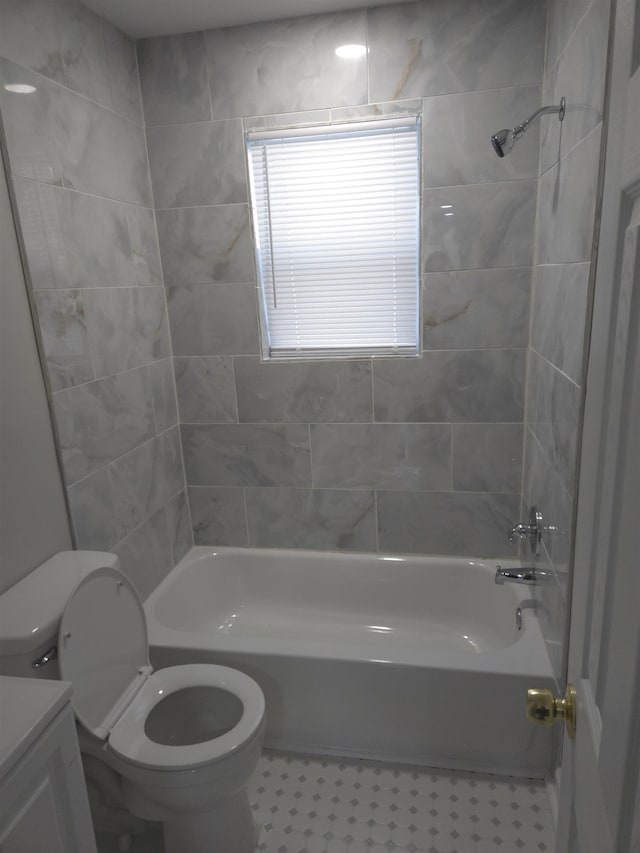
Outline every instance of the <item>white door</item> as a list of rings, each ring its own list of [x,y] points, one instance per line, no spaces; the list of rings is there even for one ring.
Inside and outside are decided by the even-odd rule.
[[[556,853],[640,853],[640,336],[640,0],[617,0],[610,63],[610,101],[605,160],[602,218],[596,277],[579,485],[568,676],[577,689],[577,731],[575,740],[564,737]]]

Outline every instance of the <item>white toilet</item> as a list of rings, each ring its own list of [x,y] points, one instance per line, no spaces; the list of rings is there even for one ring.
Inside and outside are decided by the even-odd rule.
[[[142,602],[131,582],[118,569],[118,558],[110,554],[77,551],[58,554],[0,596],[0,672],[11,675],[57,677],[73,682],[72,700],[78,722],[81,751],[103,762],[118,774],[125,806],[136,817],[164,823],[165,853],[253,853],[257,838],[245,787],[259,759],[264,728],[265,706],[262,689],[247,675],[227,667],[204,664],[175,666],[154,672],[149,662],[147,628]]]

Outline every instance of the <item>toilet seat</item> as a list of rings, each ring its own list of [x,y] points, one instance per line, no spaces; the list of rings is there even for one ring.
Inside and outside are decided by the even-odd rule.
[[[259,734],[264,716],[264,697],[258,685],[245,674],[227,667],[204,664],[176,666],[154,672],[149,662],[146,619],[141,601],[134,586],[122,572],[109,566],[96,570],[82,579],[68,599],[60,624],[58,649],[61,678],[73,682],[72,703],[77,719],[86,730],[102,741],[107,741],[114,753],[127,762],[147,769],[166,770],[193,769],[222,759]],[[150,711],[169,695],[190,687],[214,687],[236,695],[244,708],[235,726],[220,736],[187,745],[167,745],[152,740],[146,735],[145,724]]]
[[[264,715],[264,697],[258,685],[245,674],[227,667],[209,664],[191,664],[171,667],[154,672],[131,702],[110,732],[108,742],[113,751],[122,758],[139,766],[158,769],[178,769],[193,768],[219,760],[235,751],[261,731],[261,725]],[[150,739],[145,732],[145,722],[152,708],[172,693],[193,686],[217,687],[233,694],[243,703],[243,711],[240,719],[234,727],[221,736],[192,744],[179,746],[160,744]]]

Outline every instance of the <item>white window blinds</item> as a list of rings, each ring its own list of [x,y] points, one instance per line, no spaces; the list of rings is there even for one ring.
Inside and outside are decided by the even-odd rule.
[[[248,138],[249,161],[257,261],[261,288],[264,354],[276,358],[417,354],[419,337],[419,167],[418,118],[409,117],[363,124],[250,134]]]

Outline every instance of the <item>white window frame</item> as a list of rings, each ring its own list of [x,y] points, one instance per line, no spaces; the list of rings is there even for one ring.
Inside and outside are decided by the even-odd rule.
[[[247,168],[249,177],[255,257],[258,276],[258,292],[260,308],[261,346],[263,360],[354,359],[377,357],[419,357],[421,353],[420,224],[421,194],[420,167],[421,118],[419,114],[404,114],[382,119],[255,131],[246,133]],[[371,139],[382,135],[388,140],[402,136],[415,144],[415,161],[411,162],[413,150],[405,157],[400,194],[393,196],[393,204],[401,204],[408,225],[399,225],[390,244],[394,254],[386,256],[396,282],[391,291],[387,290],[388,297],[396,307],[391,311],[403,330],[396,333],[396,344],[385,341],[383,345],[361,344],[362,338],[368,333],[360,331],[360,341],[349,339],[347,330],[343,329],[343,340],[324,342],[322,346],[312,348],[290,345],[280,348],[272,346],[269,320],[278,304],[272,271],[277,267],[271,235],[272,196],[265,166],[266,154],[277,150],[280,156],[289,156],[285,146],[298,141],[319,141],[324,144],[333,139],[348,142],[362,136]],[[367,284],[362,284],[363,274],[355,271],[353,279],[365,298],[375,293],[374,286],[384,286],[384,277],[379,270]],[[378,325],[384,312],[375,307],[372,312],[374,326]],[[260,198],[257,194],[253,158],[260,158],[256,166],[260,188]],[[290,272],[283,291],[286,295],[296,290],[287,283],[292,277]],[[301,265],[307,264],[305,284],[312,278],[307,261],[301,260]],[[296,259],[302,257],[290,252],[287,256],[296,268]],[[407,251],[407,233],[412,235],[412,249]],[[411,186],[415,178],[415,195],[407,195]],[[339,249],[334,257],[340,259]],[[372,253],[371,262],[376,260]]]

